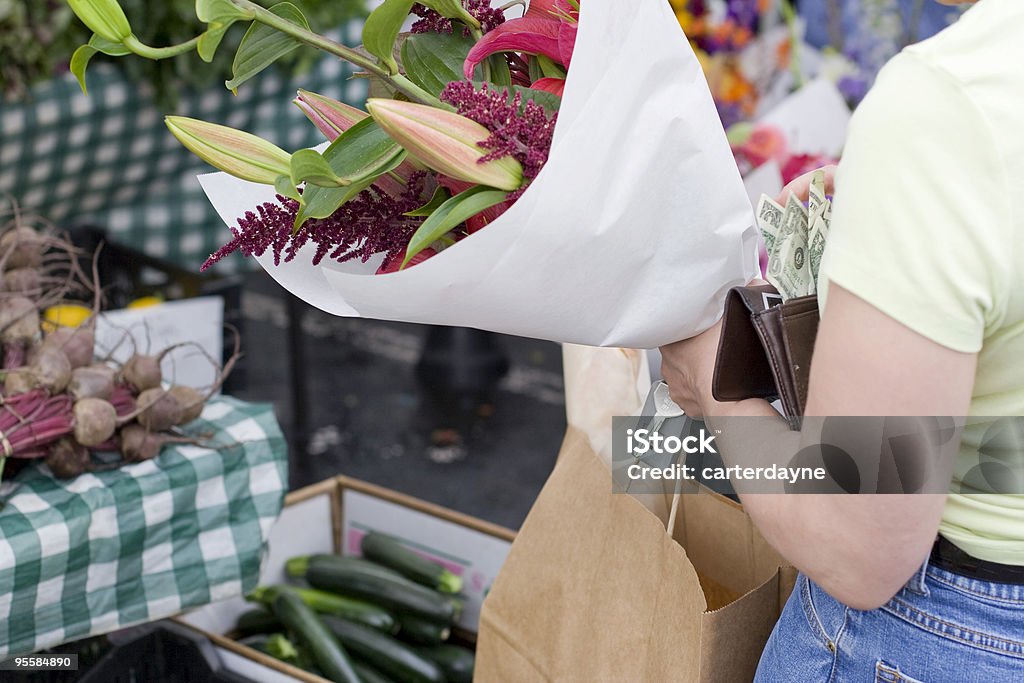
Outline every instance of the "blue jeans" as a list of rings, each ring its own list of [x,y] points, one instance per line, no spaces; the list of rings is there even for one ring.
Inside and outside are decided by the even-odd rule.
[[[755,681],[759,683],[995,683],[1024,681],[1024,585],[1001,584],[967,578],[926,564],[887,604],[876,610],[862,611],[848,608],[801,574],[762,655]]]

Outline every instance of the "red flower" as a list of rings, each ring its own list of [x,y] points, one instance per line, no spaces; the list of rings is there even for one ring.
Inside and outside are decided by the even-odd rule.
[[[375,273],[376,275],[400,272],[404,255],[400,254],[392,257],[389,255]],[[424,261],[439,253],[431,247],[427,247],[415,255],[405,267],[409,268]]]
[[[492,54],[506,52],[545,56],[566,68],[570,65],[577,32],[578,12],[565,0],[531,0],[527,13],[521,18],[508,21],[486,34],[470,51],[464,64],[464,75],[471,80],[475,67]]]

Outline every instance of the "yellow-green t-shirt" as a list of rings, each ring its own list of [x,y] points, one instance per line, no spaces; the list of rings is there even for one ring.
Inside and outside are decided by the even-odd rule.
[[[1024,416],[1024,3],[1019,0],[981,0],[954,25],[932,38],[904,50],[882,70],[874,87],[855,113],[838,175],[832,225],[821,268],[822,307],[828,280],[836,283],[925,337],[954,350],[979,354],[970,410],[972,416]],[[939,533],[977,558],[1024,566],[1024,496],[1022,490],[1024,439],[1018,426],[1000,423],[997,427],[976,424],[965,431]],[[999,431],[1001,450],[978,448]],[[1004,448],[1008,439],[1017,449]]]

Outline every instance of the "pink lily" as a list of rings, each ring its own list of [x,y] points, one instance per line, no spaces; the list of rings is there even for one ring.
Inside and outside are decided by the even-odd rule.
[[[561,97],[564,91],[566,80],[562,79],[548,77],[539,79],[530,86],[532,89],[544,91],[552,93]]]
[[[558,4],[557,0],[530,0],[527,10],[524,17],[550,19],[558,14]]]
[[[507,157],[483,161],[490,153],[479,145],[491,135],[489,130],[473,120],[455,113],[424,105],[390,99],[370,98],[367,102],[367,108],[379,126],[412,156],[434,171],[468,182],[510,191],[519,188],[523,182],[523,167],[515,158]]]
[[[347,130],[370,115],[366,112],[328,97],[300,89],[297,96],[293,101],[328,140],[333,141]],[[405,189],[402,183],[386,174],[377,178],[373,185],[393,197],[401,197]],[[405,182],[418,170],[416,166],[406,159],[392,172]]]
[[[524,17],[508,21],[486,34],[470,51],[464,63],[464,75],[471,80],[475,67],[492,54],[510,52],[534,55],[542,55],[567,68],[570,64],[577,32],[578,11],[566,0],[532,0]],[[554,86],[548,79],[540,79],[545,81],[540,89],[555,93]]]
[[[394,273],[399,272],[402,268],[402,263],[403,259],[399,256],[383,262],[376,272],[376,275]],[[431,247],[427,247],[412,257],[409,262],[404,268],[407,269],[424,261],[439,253]]]

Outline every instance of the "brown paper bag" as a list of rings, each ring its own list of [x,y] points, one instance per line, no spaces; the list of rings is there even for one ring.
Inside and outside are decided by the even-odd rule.
[[[518,534],[508,558],[482,607],[475,680],[485,683],[528,683],[532,681],[614,683],[713,681],[731,683],[751,680],[764,645],[796,577],[760,536],[738,504],[706,491],[680,496],[672,535],[666,533],[664,517],[627,495],[613,494],[609,469],[596,452],[590,437],[572,419],[556,467]],[[567,386],[586,387],[586,382],[567,378]]]

